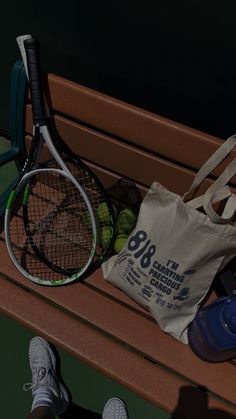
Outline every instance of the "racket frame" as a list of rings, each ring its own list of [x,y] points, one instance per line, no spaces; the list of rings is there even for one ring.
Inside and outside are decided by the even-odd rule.
[[[69,283],[76,280],[84,274],[87,270],[90,265],[91,259],[90,257],[86,264],[83,268],[79,269],[77,273],[72,275],[69,277],[64,279],[46,280],[32,275],[22,267],[22,266],[18,261],[12,248],[10,237],[10,231],[8,227],[10,222],[11,212],[11,208],[15,198],[21,189],[29,183],[30,178],[37,174],[45,173],[46,172],[55,173],[63,176],[68,179],[67,173],[63,172],[59,169],[51,169],[36,169],[29,172],[25,173],[16,187],[11,193],[7,203],[5,214],[4,224],[5,232],[5,238],[7,249],[11,258],[11,259],[16,267],[20,272],[20,273],[33,282],[43,285],[60,285]],[[96,247],[96,241],[94,237],[91,252],[91,257],[93,257]]]

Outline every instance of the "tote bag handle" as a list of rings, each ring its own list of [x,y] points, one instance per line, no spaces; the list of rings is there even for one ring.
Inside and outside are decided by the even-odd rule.
[[[208,189],[204,195],[203,204],[204,209],[207,215],[208,215],[212,222],[217,223],[222,223],[226,224],[231,222],[235,212],[236,208],[236,194],[231,194],[228,199],[225,206],[222,216],[216,213],[212,206],[212,202],[222,188],[224,188],[232,177],[236,174],[236,159],[233,159],[220,176]]]
[[[210,157],[203,165],[199,170],[195,177],[193,182],[190,188],[183,196],[183,200],[185,200],[188,195],[193,194],[205,178],[217,167],[232,150],[236,144],[236,135],[232,135],[234,136],[229,137]]]
[[[236,209],[236,196],[232,193],[227,185],[228,181],[236,174],[236,158],[230,162],[218,179],[209,187],[205,194],[188,202],[187,205],[196,208],[203,206],[206,213],[208,215],[212,222],[224,224],[231,223]],[[189,194],[193,194],[202,182],[224,159],[229,154],[236,144],[236,135],[233,135],[219,147],[216,151],[205,163],[199,170],[190,188],[183,196],[184,201]],[[223,212],[221,216],[215,212],[212,206],[213,203],[218,202],[227,198],[228,198]]]

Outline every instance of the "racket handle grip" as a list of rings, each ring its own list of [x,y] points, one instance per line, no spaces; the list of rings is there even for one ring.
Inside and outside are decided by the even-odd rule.
[[[34,38],[24,40],[24,45],[27,59],[27,63],[29,78],[29,83],[31,95],[32,104],[33,112],[33,121],[34,125],[42,126],[46,124],[46,115],[43,94],[41,74],[41,70],[39,50],[39,44]]]

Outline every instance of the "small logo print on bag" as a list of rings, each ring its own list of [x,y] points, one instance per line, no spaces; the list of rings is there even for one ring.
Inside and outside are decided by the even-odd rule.
[[[183,301],[189,298],[190,294],[190,292],[189,288],[183,288],[178,295],[174,296],[173,297],[174,300],[177,300],[175,299],[182,301]]]
[[[147,297],[148,298],[150,298],[152,296],[153,290],[150,286],[146,285],[142,288],[142,290],[141,291],[143,295]]]

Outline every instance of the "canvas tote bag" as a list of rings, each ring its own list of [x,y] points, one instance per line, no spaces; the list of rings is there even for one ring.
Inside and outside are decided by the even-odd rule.
[[[236,254],[236,227],[233,220],[236,207],[236,197],[227,185],[229,181],[236,173],[236,159],[232,160],[220,176],[208,189],[204,195],[186,202],[188,195],[192,196],[200,184],[211,172],[230,152],[236,144],[236,135],[229,138],[209,159],[198,172],[189,191],[182,197],[168,190],[158,182],[153,183],[141,205],[136,226],[120,253],[112,257],[102,265],[104,278],[122,290],[138,303],[150,311],[162,330],[184,343],[188,343],[187,334],[188,325],[193,319],[200,304],[207,292],[217,272],[225,266]],[[216,202],[224,204],[224,210],[219,215],[213,207]]]

